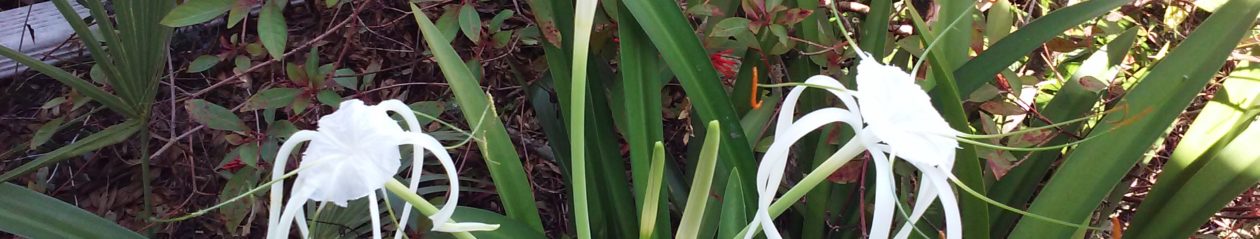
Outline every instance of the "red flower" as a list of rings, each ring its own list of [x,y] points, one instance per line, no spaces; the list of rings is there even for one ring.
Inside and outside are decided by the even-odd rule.
[[[215,171],[223,170],[227,170],[234,173],[245,166],[245,164],[241,161],[239,157],[236,158],[223,165],[218,169]]]
[[[733,56],[731,56],[732,50],[728,49],[714,53],[709,56],[712,63],[714,67],[720,74],[726,78],[733,78],[736,73],[736,67],[739,62],[735,60]]]

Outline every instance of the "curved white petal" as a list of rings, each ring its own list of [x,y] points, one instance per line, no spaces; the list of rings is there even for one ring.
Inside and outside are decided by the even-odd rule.
[[[295,133],[281,146],[274,160],[271,176],[272,181],[280,180],[285,173],[287,162],[291,153],[300,143],[308,141],[318,136],[319,132],[307,130],[303,130]],[[283,193],[284,193],[283,182],[276,182],[271,185],[270,196],[268,228],[275,228],[279,222],[280,218]]]
[[[372,193],[368,194],[369,208],[370,215],[369,217],[371,222],[372,228],[372,234],[374,239],[382,239],[380,215],[377,197],[375,192]]]
[[[277,225],[274,227],[269,228],[268,239],[280,239],[289,238],[289,234],[292,223],[297,214],[302,212],[304,210],[303,206],[313,193],[313,191],[308,187],[299,187],[303,185],[299,183],[295,183],[294,193],[290,200],[285,206]]]
[[[430,136],[424,134],[415,133],[408,134],[410,141],[418,148],[422,148],[431,151],[439,161],[446,173],[450,186],[448,190],[448,197],[446,202],[435,214],[430,216],[434,226],[432,230],[446,232],[481,231],[496,230],[500,225],[468,222],[462,223],[452,223],[450,218],[453,214],[457,206],[459,199],[459,181],[453,161],[443,147],[437,140]]]
[[[927,179],[927,177],[922,177],[918,186],[918,191],[915,195],[916,200],[913,209],[906,222],[902,226],[894,238],[907,238],[915,224],[922,216],[930,206],[932,202],[936,200],[938,195],[932,181]]]
[[[777,239],[782,238],[769,214],[769,208],[777,195],[778,185],[782,180],[787,163],[787,157],[791,146],[801,138],[824,125],[836,122],[844,122],[856,127],[861,127],[861,116],[853,111],[858,109],[858,105],[854,103],[854,96],[841,84],[833,78],[819,75],[807,79],[805,83],[830,87],[835,89],[826,89],[842,101],[846,105],[846,109],[832,107],[820,109],[805,115],[798,120],[794,120],[795,108],[800,96],[807,86],[798,86],[793,88],[784,99],[783,104],[776,119],[774,141],[763,156],[758,168],[755,181],[756,188],[758,195],[758,208],[749,226],[750,230],[745,234],[744,238],[752,238],[759,227],[763,228],[765,236],[770,239]]]
[[[387,100],[381,102],[376,106],[388,111],[394,112],[402,117],[408,126],[408,131],[420,133],[422,129],[412,109],[400,100]],[[413,157],[411,169],[411,177],[408,182],[409,191],[416,192],[418,188],[422,171],[421,167],[423,163],[424,149],[420,147],[414,147],[413,152]],[[405,232],[412,211],[410,203],[404,203],[401,219],[394,235],[394,239],[401,239]]]
[[[894,207],[897,203],[898,199],[896,198],[893,180],[893,174],[890,163],[882,151],[876,150],[871,150],[874,147],[868,146],[875,168],[875,200],[874,211],[871,222],[871,230],[868,238],[888,238],[888,234],[890,233],[894,210]]]

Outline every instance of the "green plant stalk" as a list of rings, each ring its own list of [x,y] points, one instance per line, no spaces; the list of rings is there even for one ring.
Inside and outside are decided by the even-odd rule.
[[[1260,0],[1230,0],[1216,13],[1210,16],[1161,62],[1154,66],[1151,70],[1119,103],[1128,110],[1124,113],[1109,114],[1098,124],[1097,129],[1118,128],[1110,133],[1078,146],[1059,168],[1030,207],[1030,212],[1057,219],[1071,221],[1087,219],[1105,195],[1131,168],[1163,133],[1163,129],[1169,126],[1213,76],[1241,38],[1249,31],[1251,24],[1238,24],[1253,22],[1260,11]],[[1021,220],[1012,233],[1011,238],[1042,237],[1060,238],[1072,235],[1073,229],[1034,220]],[[1095,160],[1099,158],[1111,158],[1114,160]]]
[[[417,6],[411,4],[413,14],[422,32],[429,34],[422,34],[446,78],[460,108],[471,128],[480,128],[472,134],[478,141],[478,147],[485,156],[486,163],[508,216],[521,221],[538,231],[542,232],[542,225],[531,189],[515,149],[511,148],[512,144],[500,119],[490,103],[486,94],[482,92],[477,80],[472,78],[471,73],[445,38]],[[488,112],[482,110],[491,107]]]
[[[585,107],[586,95],[587,61],[589,49],[589,42],[597,0],[578,0],[576,4],[574,32],[573,65],[572,64],[573,75],[571,83],[570,104],[570,109],[576,111],[568,121],[571,144],[570,153],[573,167],[575,208],[578,238],[583,239],[592,239],[589,219],[588,198],[585,153]]]
[[[771,205],[769,212],[771,219],[779,216],[813,189],[824,181],[834,172],[846,163],[864,152],[865,148],[856,140],[850,140],[815,169],[808,174],[799,182],[793,186]],[[751,228],[745,227],[738,235],[745,235]],[[754,232],[761,232],[759,228]]]
[[[654,149],[652,153],[651,166],[647,181],[643,198],[640,220],[640,224],[639,239],[646,239],[653,238],[657,224],[658,217],[650,216],[660,214],[660,201],[664,198],[660,193],[663,187],[662,183],[664,175],[664,165],[665,155],[663,143],[659,141],[654,144]],[[663,229],[668,230],[668,227],[662,227]]]
[[[714,170],[718,157],[717,151],[720,146],[721,137],[721,131],[719,122],[715,120],[709,122],[704,143],[693,178],[691,188],[682,217],[680,221],[677,238],[696,238],[699,233],[701,224],[701,220],[706,210],[713,179]]]
[[[392,179],[386,182],[385,187],[387,190],[410,204],[419,211],[426,216],[430,216],[437,213],[439,209],[431,203],[410,191],[408,187],[396,179]],[[468,232],[456,232],[451,234],[460,239],[472,239],[477,238]],[[457,223],[453,221],[450,223]]]
[[[148,125],[148,118],[140,119],[140,132],[136,135],[140,140],[140,148],[141,174],[143,203],[144,207],[141,213],[141,217],[147,219],[146,221],[153,222],[153,213],[152,188],[151,183],[152,177],[150,171],[150,157],[149,144],[152,137],[149,136],[149,127],[142,127]],[[156,235],[158,226],[149,226],[145,234],[151,237]],[[149,110],[144,110],[144,115],[148,115]]]
[[[719,149],[719,157],[725,159],[718,163],[723,167],[720,171],[728,171],[735,170],[744,179],[755,178],[755,160],[740,125],[740,121],[713,68],[702,46],[692,30],[689,23],[674,0],[637,0],[622,2],[642,27],[653,44],[661,53],[665,63],[669,65],[690,99],[701,121],[717,120],[721,123],[722,141],[728,143]],[[752,195],[748,195],[746,202],[750,205],[754,201]],[[751,179],[743,185],[751,189]],[[724,183],[717,187],[725,187]]]

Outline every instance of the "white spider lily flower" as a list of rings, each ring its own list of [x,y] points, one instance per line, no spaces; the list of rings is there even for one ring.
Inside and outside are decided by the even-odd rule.
[[[861,127],[862,117],[853,111],[859,111],[852,92],[845,90],[843,85],[834,79],[826,76],[819,75],[806,80],[806,84],[817,85],[832,88],[827,90],[842,101],[846,108],[830,107],[816,110],[794,121],[795,106],[801,94],[808,87],[802,86],[794,87],[784,99],[783,106],[776,120],[776,128],[773,141],[763,156],[759,166],[755,181],[758,194],[758,209],[750,226],[754,229],[759,226],[763,228],[768,239],[780,239],[781,237],[769,213],[769,209],[782,179],[787,163],[787,158],[791,145],[812,131],[830,123],[842,122]],[[751,232],[744,235],[745,239],[751,238],[756,234]]]
[[[906,238],[913,226],[933,201],[939,198],[944,206],[947,224],[947,238],[961,238],[961,221],[956,198],[947,180],[954,162],[955,148],[959,147],[955,137],[960,134],[951,128],[933,107],[927,94],[916,84],[911,76],[899,68],[882,64],[865,53],[859,53],[861,61],[857,68],[858,91],[847,90],[835,79],[825,76],[815,76],[808,79],[804,84],[824,88],[841,100],[845,108],[830,107],[817,110],[793,121],[794,108],[801,92],[809,86],[796,86],[786,97],[777,119],[774,140],[762,158],[757,175],[758,209],[744,238],[752,238],[758,226],[763,227],[767,238],[774,239],[781,238],[769,213],[771,202],[775,196],[787,163],[787,155],[791,145],[810,132],[827,124],[837,122],[847,123],[857,130],[856,140],[871,153],[876,170],[876,202],[870,238],[888,238],[896,202],[891,160],[900,156],[923,173],[916,202],[908,221],[895,237]]]
[[[418,186],[421,161],[425,150],[432,152],[440,161],[447,173],[450,185],[448,202],[435,214],[431,216],[436,231],[452,232],[496,229],[498,225],[490,225],[478,223],[450,223],[450,218],[458,201],[459,183],[452,161],[442,145],[430,136],[419,132],[420,126],[409,107],[397,100],[388,100],[374,106],[368,106],[358,100],[349,100],[341,103],[338,110],[319,119],[317,131],[304,130],[293,134],[278,152],[272,174],[272,180],[278,180],[283,175],[288,155],[302,141],[311,141],[303,155],[298,175],[292,188],[294,192],[282,212],[280,206],[283,193],[283,183],[272,184],[268,238],[287,238],[290,227],[295,219],[304,238],[308,236],[303,205],[309,200],[328,202],[344,207],[347,201],[368,197],[373,233],[373,238],[381,238],[378,203],[376,191],[384,188],[401,166],[399,146],[409,144],[416,146],[409,189],[414,192]],[[401,115],[412,131],[405,131],[387,114],[391,111]],[[395,238],[400,238],[411,210],[405,210]],[[408,203],[404,208],[411,208]]]
[[[955,139],[960,133],[952,129],[939,113],[931,104],[929,96],[914,81],[913,77],[899,68],[882,64],[869,55],[859,54],[861,60],[857,68],[858,100],[861,109],[860,113],[866,124],[858,133],[858,137],[872,155],[876,166],[876,202],[870,238],[887,238],[897,200],[894,191],[891,161],[899,156],[922,173],[915,205],[907,223],[902,226],[895,238],[907,238],[912,227],[935,199],[940,199],[945,213],[947,227],[946,238],[961,238],[961,219],[956,198],[948,181],[958,143]]]

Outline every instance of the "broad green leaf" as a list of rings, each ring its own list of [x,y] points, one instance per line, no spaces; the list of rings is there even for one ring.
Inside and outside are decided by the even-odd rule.
[[[717,238],[741,238],[743,235],[738,234],[744,226],[746,226],[750,220],[746,212],[745,203],[743,202],[745,192],[742,186],[742,180],[739,175],[732,172],[728,183],[723,193],[723,200],[721,209],[720,224]]]
[[[1231,0],[1217,12],[1207,18],[1178,46],[1173,50],[1117,103],[1128,110],[1106,115],[1095,128],[1111,132],[1081,144],[1068,156],[1031,205],[1029,212],[1056,219],[1070,221],[1085,221],[1106,195],[1128,172],[1158,138],[1164,134],[1164,130],[1173,122],[1220,68],[1241,38],[1248,33],[1260,9],[1260,0]],[[1012,233],[1010,238],[1046,237],[1057,238],[1068,237],[1076,230],[1040,220],[1021,220]],[[1095,160],[1099,158],[1110,158],[1114,160]]]
[[[358,90],[359,80],[355,71],[351,69],[347,68],[337,69],[333,74],[334,78],[333,79],[335,83],[347,89],[354,90]]]
[[[454,40],[458,35],[460,31],[460,26],[461,8],[448,8],[438,19],[436,22],[437,28],[440,30],[439,33],[443,34],[448,43]]]
[[[1045,106],[1039,109],[1041,115],[1054,122],[1061,122],[1089,115],[1101,95],[1097,92],[1088,91],[1079,82],[1087,77],[1108,82],[1113,81],[1120,69],[1124,56],[1128,54],[1135,42],[1138,28],[1131,28],[1090,55],[1054,95]],[[991,198],[1008,205],[1026,205],[1035,193],[1046,175],[1051,172],[1051,168],[1062,154],[1052,150],[1053,151],[1032,152],[1025,156],[1026,160],[1011,170],[993,185],[987,194]],[[991,218],[994,230],[992,234],[994,238],[1003,238],[1015,224],[1021,215],[991,207]],[[1061,134],[1051,139],[1045,145],[1057,145],[1068,143],[1070,136]],[[1071,132],[1078,133],[1084,124],[1075,124],[1060,127]],[[1045,126],[1042,122],[1036,121],[1031,126]]]
[[[161,21],[161,24],[171,27],[182,27],[205,22],[213,19],[223,14],[233,7],[237,0],[195,0],[191,1],[187,1],[171,10]]]
[[[44,154],[33,160],[15,168],[5,172],[0,177],[0,182],[6,182],[30,172],[48,165],[124,141],[139,130],[143,126],[139,120],[129,120],[122,123],[111,126],[101,131],[80,139],[71,144],[62,147],[53,151]],[[0,216],[5,215],[0,212]]]
[[[47,142],[56,132],[65,121],[65,117],[59,117],[49,121],[41,126],[33,135],[30,144],[29,149],[33,150],[37,148]]]
[[[460,110],[472,129],[476,129],[473,133],[475,138],[480,139],[477,145],[481,150],[506,212],[509,217],[523,222],[535,230],[542,231],[542,225],[531,189],[518,155],[501,121],[489,100],[489,96],[484,93],[478,83],[448,41],[415,4],[409,4],[425,41],[433,54],[455,97]]]
[[[623,104],[625,124],[621,129],[629,148],[632,182],[640,182],[655,180],[656,184],[634,183],[634,192],[641,197],[636,201],[643,223],[653,223],[653,225],[640,224],[640,238],[646,235],[658,238],[670,238],[671,221],[668,208],[653,204],[654,209],[647,209],[649,202],[663,202],[668,205],[667,197],[661,195],[659,191],[663,180],[664,165],[660,165],[662,172],[656,173],[655,156],[664,157],[664,148],[660,142],[664,140],[661,95],[662,81],[658,79],[659,55],[631,13],[624,7],[618,7],[618,36],[620,40],[619,64],[621,99],[613,99]],[[645,227],[655,227],[648,231],[652,234],[644,234]],[[651,190],[658,190],[654,193],[647,193]]]
[[[1254,118],[1260,113],[1260,65],[1243,61],[1219,87],[1215,96],[1201,111],[1185,134],[1160,174],[1157,183],[1138,209],[1126,235],[1138,238],[1155,235],[1186,235],[1174,237],[1186,237],[1218,210],[1260,179],[1260,152],[1255,149],[1254,142],[1260,142],[1260,126]],[[1196,207],[1189,207],[1184,205],[1201,205]],[[1242,146],[1251,143],[1253,147]]]
[[[0,231],[11,233],[20,237],[33,238],[113,238],[117,239],[130,238],[144,238],[144,237],[113,222],[55,198],[50,197],[20,186],[9,183],[1,183],[0,188],[0,207]]]
[[[495,32],[501,30],[502,24],[504,21],[510,18],[515,14],[514,10],[506,9],[501,11],[492,18],[489,22],[488,27],[490,31]]]
[[[480,43],[481,27],[481,22],[479,14],[471,4],[464,4],[459,11],[459,24],[460,28],[466,37],[476,44]]]
[[[696,238],[699,232],[699,228],[701,223],[701,218],[704,214],[708,201],[718,154],[717,150],[720,146],[721,134],[720,124],[715,120],[709,122],[703,147],[701,151],[692,182],[691,189],[681,218],[677,235],[680,238]],[[738,174],[733,173],[734,177],[738,178]],[[728,181],[728,185],[732,184]]]
[[[244,106],[241,109],[242,112],[247,111],[252,111],[262,109],[274,109],[289,106],[294,100],[296,96],[302,92],[302,89],[290,88],[269,88],[256,93],[246,101]]]
[[[187,73],[196,73],[204,71],[209,69],[219,63],[221,60],[218,56],[210,55],[201,55],[188,65]]]
[[[288,37],[286,21],[283,15],[283,9],[274,2],[284,0],[271,0],[263,5],[259,13],[257,30],[260,41],[272,57],[278,59],[282,57],[285,51]]]
[[[990,44],[996,43],[1008,35],[1009,35],[1014,23],[1013,19],[1012,6],[1008,0],[996,0],[990,8],[986,19],[985,36]]]
[[[255,1],[249,0],[235,0],[235,2],[231,8],[228,14],[227,25],[228,28],[233,28],[245,18],[249,14],[250,8],[254,6]]]
[[[237,117],[231,110],[207,101],[199,99],[194,99],[186,102],[185,107],[191,118],[196,121],[205,125],[210,128],[214,129],[241,132],[249,131],[249,129],[242,120]]]
[[[751,32],[750,26],[751,24],[751,20],[740,17],[729,17],[731,18],[726,18],[717,23],[715,27],[709,35],[712,37],[731,37],[744,32]]]
[[[723,176],[736,169],[740,177],[746,179],[755,177],[755,160],[741,127],[739,118],[725,90],[720,81],[716,81],[719,77],[702,45],[676,2],[663,0],[642,0],[640,1],[622,1],[626,8],[631,12],[648,37],[661,54],[661,58],[669,67],[684,90],[698,116],[699,122],[716,120],[720,121],[724,145],[718,149],[722,160],[718,162],[718,173]],[[714,184],[725,189],[726,177],[715,178]],[[751,186],[750,181],[745,181],[746,188]],[[752,202],[750,195],[747,202]]]
[[[1116,8],[1132,1],[1126,0],[1091,0],[1059,9],[1035,20],[993,44],[986,50],[960,67],[953,71],[960,93],[968,94],[976,89],[981,85],[992,80],[994,75],[1014,62],[1022,58],[1036,48],[1042,47],[1043,43],[1063,33],[1065,30],[1107,13]]]
[[[325,89],[318,92],[316,96],[317,101],[324,105],[333,107],[334,109],[338,108],[342,100],[341,96],[334,91],[329,89]]]
[[[254,187],[258,180],[259,176],[252,167],[245,167],[235,173],[226,183],[219,195],[219,201],[223,202],[236,197],[245,193]],[[236,231],[254,206],[255,197],[251,195],[241,199],[230,203],[220,208],[219,211],[226,219],[224,225],[229,232],[237,236],[242,236]]]

